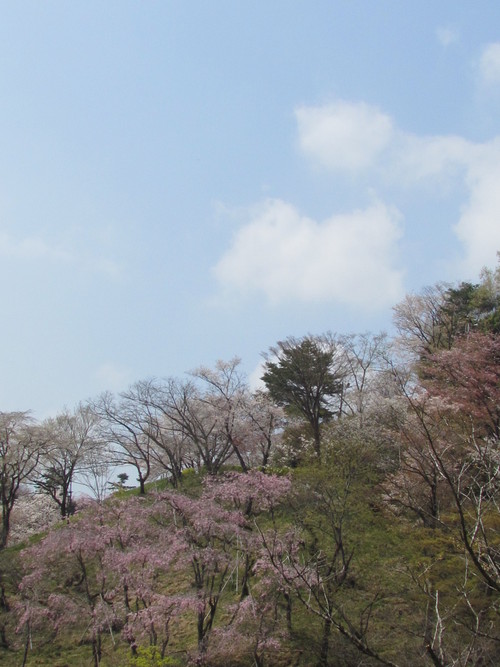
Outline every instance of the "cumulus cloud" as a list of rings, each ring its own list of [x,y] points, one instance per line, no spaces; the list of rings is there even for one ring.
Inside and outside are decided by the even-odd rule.
[[[492,43],[485,46],[482,52],[479,64],[479,72],[481,83],[487,86],[494,86],[500,84],[500,42]]]
[[[427,137],[408,136],[403,137],[399,152],[394,152],[394,161],[391,166],[396,181],[405,183],[406,187],[423,183],[428,183],[435,187],[446,188],[454,183],[461,192],[462,201],[457,203],[456,213],[448,222],[450,229],[454,232],[462,247],[462,258],[455,261],[455,271],[461,275],[477,275],[482,267],[496,265],[496,253],[500,248],[500,226],[498,222],[498,211],[500,211],[500,191],[498,187],[500,180],[500,137],[484,143],[474,143],[459,137],[445,136]]]
[[[397,132],[397,139],[391,148],[390,158],[383,167],[395,182],[411,186],[428,181],[441,185],[443,180],[446,181],[460,174],[470,163],[474,156],[475,148],[472,143],[458,136],[417,136],[409,133]]]
[[[393,134],[393,127],[391,118],[368,104],[339,101],[326,106],[298,108],[295,113],[298,128],[299,144],[302,151],[328,168],[354,170],[371,166],[390,142]]]
[[[458,222],[454,225],[454,230],[464,247],[465,251],[465,257],[462,263],[464,270],[475,274],[482,267],[486,265],[491,266],[496,263],[495,259],[496,251],[500,250],[500,226],[499,222],[500,200],[500,190],[498,186],[500,179],[500,137],[477,147],[468,165],[465,181],[468,192],[468,198],[462,208]]]
[[[265,384],[262,380],[265,370],[265,365],[263,361],[260,361],[249,375],[248,378],[248,383],[251,390],[254,391],[265,390]]]
[[[462,191],[463,201],[457,207],[456,217],[448,223],[463,246],[463,258],[458,269],[477,273],[483,266],[496,264],[496,252],[500,247],[500,227],[498,220],[500,197],[498,185],[500,174],[500,137],[484,143],[475,143],[458,136],[420,136],[398,129],[391,118],[364,103],[343,103],[300,109],[300,114],[309,120],[306,124],[298,122],[299,144],[308,158],[316,160],[318,165],[336,170],[342,169],[351,173],[353,168],[364,169],[372,162],[378,168],[371,171],[375,188],[381,173],[393,185],[410,188],[424,184],[442,188],[454,184]],[[360,150],[355,141],[346,140],[344,144],[344,160],[339,159],[340,142],[329,141],[325,128],[339,126],[349,109],[353,116],[351,129],[366,120],[368,136],[377,123],[370,125],[370,118],[385,119],[379,123],[389,129],[377,150],[368,148],[364,160],[359,158]],[[485,76],[492,80],[497,76],[500,83],[500,43],[488,46],[483,55]],[[310,141],[309,137],[324,137],[324,143]],[[361,136],[361,131],[351,132],[349,136]],[[316,118],[317,128],[313,127]]]
[[[455,136],[418,136],[398,129],[390,116],[367,104],[341,101],[337,103],[318,107],[302,107],[296,110],[298,142],[303,154],[321,166],[332,170],[349,172],[376,167],[396,180],[405,180],[413,183],[438,176],[468,162],[472,144],[463,138]]]
[[[304,215],[289,203],[275,199],[268,200],[250,212],[235,236],[230,247],[214,268],[215,276],[227,292],[264,294],[271,303],[298,301],[307,302],[335,302],[376,309],[395,303],[403,294],[403,276],[398,264],[399,242],[402,236],[401,215],[395,208],[379,203],[343,214],[335,214],[320,222]],[[296,111],[299,146],[306,156],[327,170],[352,172],[360,169],[370,179],[373,192],[390,186],[392,194],[402,188],[453,188],[457,195],[456,215],[444,222],[462,245],[462,258],[455,261],[454,270],[460,275],[475,275],[484,266],[494,266],[500,245],[500,226],[497,219],[500,206],[500,137],[484,143],[473,142],[459,136],[419,136],[399,129],[389,116],[366,104],[342,101],[319,107],[302,107]]]
[[[306,302],[335,301],[375,309],[394,303],[402,294],[402,273],[394,265],[398,241],[401,235],[398,212],[379,203],[344,215],[335,215],[321,222],[303,216],[291,205],[280,200],[267,200],[251,217],[248,223],[238,231],[230,248],[215,267],[215,276],[225,288],[239,293],[246,292],[264,293],[271,303],[296,300]]]

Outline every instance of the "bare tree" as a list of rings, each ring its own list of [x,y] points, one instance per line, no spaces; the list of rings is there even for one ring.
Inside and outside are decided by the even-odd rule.
[[[172,419],[173,410],[169,388],[173,386],[174,381],[150,380],[145,380],[136,383],[126,392],[121,396],[135,406],[144,433],[151,443],[151,450],[152,458],[158,471],[167,475],[175,488],[181,481],[182,470],[185,466],[185,459],[189,445],[189,436],[180,428],[176,419]]]
[[[200,390],[193,381],[183,381],[171,379],[164,382],[158,382],[154,385],[152,393],[153,399],[152,406],[162,414],[164,422],[171,437],[175,436],[175,442],[184,444],[186,448],[184,460],[197,469],[203,467],[210,473],[216,473],[221,467],[233,454],[233,447],[227,436],[227,413],[221,409],[221,401],[215,402]]]
[[[100,419],[100,438],[109,444],[111,455],[111,459],[117,465],[130,465],[136,470],[141,494],[145,494],[145,485],[152,473],[153,456],[152,441],[148,434],[148,425],[145,421],[140,405],[135,399],[135,386],[128,391],[121,395],[118,402],[111,393],[107,392],[91,404],[91,409]]]
[[[386,372],[388,366],[387,359],[389,354],[387,337],[385,333],[375,334],[366,333],[362,334],[353,334],[341,337],[339,343],[343,351],[346,373],[344,397],[344,413],[356,416],[362,426],[365,413],[369,407],[377,403],[379,398],[382,387],[380,380],[382,374]]]
[[[79,471],[78,479],[79,483],[88,489],[97,502],[101,504],[109,494],[116,468],[112,453],[107,444],[103,442],[99,449],[91,452],[89,456],[86,457],[85,464]]]
[[[250,464],[248,457],[248,453],[251,448],[249,440],[249,433],[244,417],[249,405],[248,397],[249,393],[246,380],[239,370],[240,359],[234,358],[228,362],[218,360],[214,370],[207,367],[200,367],[191,373],[193,377],[201,381],[203,390],[201,398],[207,409],[218,415],[218,428],[222,440],[227,442],[244,472],[248,471]]]
[[[9,534],[11,513],[18,495],[21,485],[32,477],[37,469],[40,459],[46,448],[46,441],[43,433],[35,424],[28,412],[2,412],[0,416],[0,498],[2,506],[2,522],[0,530],[0,550],[6,546]]]
[[[445,303],[446,294],[450,287],[448,284],[439,283],[434,286],[425,288],[421,294],[409,294],[398,304],[394,308],[394,323],[399,334],[400,341],[404,347],[417,357],[427,353],[431,353],[437,349],[450,348],[453,340],[453,330],[450,323],[443,316],[443,307]]]
[[[268,393],[260,390],[253,393],[247,393],[241,403],[241,421],[242,433],[241,438],[245,443],[245,453],[247,457],[248,467],[258,467],[265,468],[268,464],[272,453],[277,443],[281,442],[282,435],[285,424],[285,415],[283,409],[275,405]]]
[[[218,413],[221,433],[222,437],[230,444],[234,457],[244,473],[256,466],[264,467],[268,464],[271,451],[276,440],[280,438],[285,416],[283,409],[275,405],[268,393],[263,391],[251,392],[246,378],[240,370],[240,359],[236,357],[226,362],[219,359],[214,368],[200,367],[190,374],[201,383],[202,399],[204,403]]]
[[[49,418],[40,425],[48,445],[40,460],[41,466],[33,481],[37,488],[50,496],[58,506],[62,517],[72,514],[74,510],[73,489],[74,480],[78,474],[87,464],[87,460],[100,447],[100,442],[97,436],[97,418],[87,405],[79,404],[74,411],[65,410],[54,418]]]

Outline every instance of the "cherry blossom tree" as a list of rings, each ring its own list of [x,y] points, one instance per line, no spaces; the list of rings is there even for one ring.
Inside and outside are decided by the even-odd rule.
[[[37,625],[43,618],[55,633],[66,627],[83,624],[84,634],[90,637],[94,667],[98,667],[102,656],[102,633],[116,625],[116,619],[110,595],[113,586],[104,567],[104,554],[111,538],[110,529],[103,521],[98,509],[96,514],[88,514],[80,522],[69,524],[60,530],[50,532],[46,538],[28,552],[26,563],[30,570],[21,583],[20,589],[24,596],[24,611],[18,627]]]
[[[342,348],[345,361],[346,373],[345,390],[343,395],[344,413],[349,416],[356,416],[362,426],[366,412],[375,407],[380,398],[383,387],[381,377],[385,379],[386,371],[388,366],[387,361],[389,354],[389,347],[386,334],[375,334],[365,333],[342,336],[339,340],[339,344]]]
[[[442,667],[452,664],[466,665],[489,659],[498,637],[494,624],[489,626],[487,620],[497,607],[500,590],[500,552],[497,527],[499,504],[500,342],[498,336],[476,332],[456,338],[451,348],[424,355],[419,364],[419,378],[412,383],[402,385],[402,403],[406,408],[392,426],[399,435],[400,455],[398,468],[383,481],[388,501],[420,517],[424,527],[433,528],[432,544],[437,546],[447,538],[448,562],[456,561],[455,573],[462,569],[461,580],[456,582],[454,594],[450,595],[435,563],[414,569],[412,576],[424,597],[426,607],[424,640],[427,653],[433,664]],[[459,642],[453,631],[453,625],[461,627]]]
[[[277,447],[281,443],[283,430],[286,422],[284,410],[275,404],[267,392],[261,391],[251,393],[247,391],[240,404],[239,428],[240,432],[238,439],[242,444],[239,448],[240,453],[246,457],[246,467],[250,469],[255,467],[265,469],[268,465]]]
[[[174,525],[185,545],[181,565],[190,569],[194,593],[192,600],[196,616],[196,625],[199,651],[203,653],[217,613],[221,596],[235,568],[237,538],[244,524],[244,518],[240,512],[233,510],[226,510],[203,496],[199,499],[193,499],[175,492],[166,492],[159,495],[158,500],[161,504],[157,520]],[[169,510],[165,516],[164,509]]]
[[[440,404],[441,415],[440,424],[447,432],[447,445],[444,451],[430,445],[434,461],[439,474],[448,488],[459,518],[459,534],[467,554],[476,570],[488,586],[500,593],[500,550],[496,536],[496,530],[491,524],[491,518],[497,515],[499,510],[500,488],[499,446],[500,442],[500,340],[499,336],[475,333],[459,340],[451,350],[434,354],[426,361],[426,376],[423,384],[429,395]],[[429,431],[427,415],[421,413],[420,421],[425,432]]]
[[[333,634],[339,635],[362,654],[388,666],[396,667],[390,656],[378,643],[372,629],[373,609],[381,604],[380,593],[363,584],[357,587],[356,582],[364,576],[355,560],[355,546],[364,522],[370,520],[370,499],[374,492],[367,483],[371,473],[370,454],[358,443],[339,443],[332,452],[332,447],[325,451],[328,457],[321,466],[311,466],[296,472],[294,488],[289,504],[294,510],[293,522],[287,526],[276,523],[271,527],[259,527],[262,550],[256,567],[260,574],[276,577],[285,593],[299,601],[312,619],[321,623],[321,636],[317,662],[318,667],[326,667],[329,663],[330,648]]]
[[[273,517],[278,507],[283,504],[291,490],[291,482],[289,478],[284,476],[269,475],[255,470],[244,474],[233,472],[224,474],[222,477],[208,478],[205,485],[204,497],[243,513],[244,521],[244,529],[237,536],[237,555],[238,563],[237,572],[240,583],[240,601],[250,594],[249,588],[254,566],[258,555],[260,543],[256,528],[255,519],[264,512],[268,516]]]
[[[35,424],[28,412],[5,412],[0,414],[0,497],[2,509],[2,521],[0,529],[0,550],[6,546],[9,534],[11,514],[22,484],[31,479],[38,467],[42,455],[46,450],[47,443],[45,435]]]
[[[230,622],[226,625],[214,628],[204,658],[204,664],[208,667],[216,667],[220,665],[227,665],[248,664],[249,659],[255,667],[264,667],[269,659],[272,665],[272,659],[279,654],[285,634],[282,629],[281,620],[277,612],[276,599],[273,592],[263,587],[256,587],[254,595],[249,595],[244,600],[234,607]]]
[[[32,481],[38,489],[49,495],[59,508],[62,519],[74,512],[74,505],[72,489],[74,480],[80,472],[84,470],[90,460],[102,447],[97,432],[97,419],[87,405],[79,404],[74,411],[65,410],[55,417],[46,419],[41,426],[47,445],[40,462],[40,469]]]
[[[179,475],[185,464],[198,470],[203,467],[209,473],[216,474],[233,453],[231,444],[227,437],[226,428],[226,416],[220,409],[220,405],[210,401],[193,381],[181,381],[177,379],[171,379],[164,381],[157,380],[148,382],[148,395],[144,402],[148,410],[156,415],[155,442],[159,451],[163,451],[168,458],[172,458],[173,446],[181,457],[178,462]]]
[[[424,358],[421,384],[401,386],[407,412],[395,425],[400,437],[400,466],[384,483],[391,501],[406,507],[418,515],[426,525],[458,528],[458,535],[473,566],[488,586],[500,592],[500,558],[495,529],[491,525],[491,520],[498,512],[499,488],[500,364],[500,339],[494,335],[475,333],[458,339],[451,350],[442,350]],[[443,515],[444,508],[447,512],[447,519]]]
[[[169,640],[168,628],[172,617],[183,609],[178,599],[173,600],[159,588],[158,581],[167,574],[186,545],[175,530],[164,531],[158,522],[151,520],[151,506],[144,505],[138,497],[125,502],[91,503],[71,523],[51,532],[38,544],[29,549],[24,556],[27,573],[20,585],[23,601],[19,624],[19,629],[44,625],[56,633],[68,626],[78,626],[90,640],[94,666],[98,667],[102,658],[104,634],[109,634],[115,643],[114,633],[120,629],[134,652],[137,646],[137,639],[147,636],[151,644],[159,646],[159,651],[163,655]]]
[[[232,602],[238,600],[238,590],[246,589],[245,596],[239,596],[240,602],[248,595],[249,567],[254,563],[257,544],[253,521],[263,512],[272,512],[289,489],[290,481],[259,472],[248,472],[208,479],[199,497],[190,497],[175,490],[120,500],[110,499],[101,504],[90,502],[68,523],[51,532],[37,544],[26,551],[24,558],[26,573],[20,587],[23,603],[20,610],[19,630],[34,636],[37,628],[56,633],[73,624],[90,642],[95,667],[101,663],[106,635],[114,642],[119,631],[134,655],[145,642],[153,647],[160,659],[165,657],[177,618],[195,616],[198,652],[202,656],[208,646],[222,598]]]

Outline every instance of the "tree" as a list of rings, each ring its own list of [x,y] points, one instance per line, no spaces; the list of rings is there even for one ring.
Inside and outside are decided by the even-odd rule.
[[[9,534],[11,513],[18,495],[21,485],[31,479],[39,464],[40,459],[46,448],[46,441],[43,433],[34,423],[28,412],[7,412],[0,414],[0,497],[2,508],[2,522],[0,530],[0,550],[6,546]]]
[[[428,393],[441,407],[441,422],[446,432],[446,457],[437,447],[432,447],[432,455],[439,473],[449,490],[458,515],[459,535],[468,557],[479,575],[492,590],[500,594],[500,546],[492,519],[497,516],[500,505],[500,470],[498,465],[500,445],[500,336],[477,333],[459,340],[452,350],[437,353],[429,359],[424,386]],[[428,431],[427,422],[422,418],[422,426]]]
[[[406,408],[394,425],[400,436],[400,466],[383,481],[389,500],[422,519],[423,526],[420,530],[427,545],[422,557],[427,558],[430,550],[447,554],[445,573],[441,573],[440,557],[422,565],[421,561],[414,568],[412,575],[424,597],[422,604],[426,607],[424,640],[426,651],[433,664],[439,667],[451,665],[496,664],[499,636],[496,622],[500,585],[500,543],[498,537],[498,519],[500,504],[500,470],[499,466],[500,420],[500,336],[472,331],[455,339],[452,347],[423,356],[418,380],[412,385],[401,385]],[[447,582],[453,576],[453,585]],[[459,636],[453,631],[459,627]]]
[[[248,471],[248,465],[245,453],[248,446],[246,440],[242,422],[242,408],[248,392],[248,388],[245,380],[239,371],[240,359],[234,358],[228,362],[218,360],[215,369],[201,367],[193,371],[191,375],[202,382],[204,390],[201,398],[206,405],[214,408],[220,419],[218,430],[223,440],[227,442],[244,472]]]
[[[331,335],[317,336],[308,335],[300,339],[291,337],[279,342],[265,354],[265,370],[262,378],[271,397],[279,406],[283,406],[290,415],[300,416],[310,427],[316,454],[320,457],[321,449],[321,424],[330,420],[336,415],[340,416],[343,411],[344,380],[347,372],[344,355],[337,341]]]
[[[166,654],[175,620],[182,617],[184,635],[189,617],[193,618],[198,657],[205,653],[221,604],[236,602],[242,608],[237,618],[253,627],[256,641],[255,652],[259,656],[272,648],[268,632],[259,622],[260,610],[256,618],[246,616],[242,597],[249,597],[248,587],[238,602],[235,595],[245,588],[244,580],[250,576],[249,564],[254,562],[257,542],[253,522],[260,513],[271,513],[289,489],[289,479],[250,472],[207,477],[199,497],[190,497],[176,490],[122,499],[112,498],[101,504],[90,502],[82,506],[74,519],[51,531],[38,542],[24,551],[22,557],[25,573],[20,586],[21,597],[18,630],[26,635],[26,655],[32,639],[37,644],[37,630],[45,642],[48,633],[70,627],[91,645],[94,667],[100,664],[106,649],[106,635],[115,644],[115,633],[120,631],[139,665],[146,644],[150,645],[152,657],[162,660]],[[267,624],[270,613],[262,610]]]
[[[459,339],[451,350],[434,354],[426,360],[427,371],[423,384],[429,395],[445,400],[450,408],[466,416],[475,426],[476,436],[500,440],[500,336],[492,334],[475,333]]]
[[[144,420],[141,404],[136,401],[136,392],[140,385],[134,385],[129,391],[121,395],[119,402],[108,392],[100,396],[97,401],[92,402],[91,409],[100,421],[100,438],[111,446],[111,457],[117,465],[129,465],[135,468],[141,494],[145,494],[145,485],[152,472],[152,462],[153,456],[151,439],[148,434],[148,425]],[[99,466],[93,467],[98,476],[92,473],[93,483],[100,478]]]
[[[345,361],[346,377],[346,389],[343,396],[344,408],[346,413],[356,417],[362,427],[365,414],[371,407],[375,407],[380,399],[380,394],[386,390],[385,376],[388,366],[388,345],[386,333],[375,334],[365,333],[363,334],[353,334],[341,337],[339,344],[342,348]]]
[[[91,452],[86,458],[84,467],[79,472],[78,481],[90,491],[93,497],[98,503],[102,503],[109,494],[110,490],[113,486],[112,480],[115,473],[116,461],[109,447],[109,443],[102,441],[99,449]]]
[[[452,441],[456,441],[452,431],[445,427],[446,417],[436,402],[431,402],[418,386],[414,391],[404,387],[404,400],[393,406],[392,423],[386,422],[387,430],[393,431],[395,447],[397,454],[397,465],[386,477],[383,483],[385,499],[395,511],[419,519],[424,527],[436,528],[439,524],[442,512],[450,507],[449,491],[437,464],[436,456],[449,467],[456,461],[457,450],[451,447]]]
[[[165,594],[159,586],[159,580],[169,574],[173,563],[186,546],[173,526],[166,532],[158,522],[152,520],[155,506],[144,505],[144,499],[135,497],[123,502],[91,503],[77,515],[73,521],[51,532],[37,544],[24,552],[23,562],[27,572],[20,585],[22,598],[19,629],[26,628],[28,638],[37,628],[55,631],[65,627],[75,628],[90,640],[94,667],[99,667],[103,653],[103,636],[108,633],[115,644],[114,632],[121,630],[134,655],[141,637],[147,637],[163,657],[169,638],[168,626],[173,617],[182,612],[185,602],[182,598]]]
[[[102,654],[102,634],[115,623],[112,606],[107,601],[115,581],[110,579],[104,565],[104,557],[110,537],[110,530],[98,514],[85,515],[79,523],[67,524],[57,531],[53,531],[39,544],[24,554],[25,563],[30,569],[19,586],[24,599],[23,611],[19,626],[28,629],[25,656],[28,650],[28,637],[36,629],[44,626],[57,630],[69,625],[74,626],[84,620],[86,627],[84,633],[90,635],[94,667],[99,667]]]
[[[41,459],[41,469],[34,479],[34,483],[36,487],[50,496],[58,506],[63,518],[73,513],[75,508],[72,493],[72,488],[75,478],[87,465],[94,452],[100,448],[100,442],[97,436],[95,416],[88,407],[81,404],[72,412],[66,410],[54,418],[47,419],[41,426],[47,442],[47,446]]]
[[[495,271],[485,268],[481,272],[481,282],[476,284],[464,281],[456,285],[441,283],[423,289],[420,294],[410,294],[394,307],[394,322],[399,335],[399,342],[418,359],[443,349],[451,349],[457,338],[472,332],[498,332],[500,319],[500,264]]]
[[[262,572],[270,571],[281,582],[282,588],[297,599],[306,611],[311,622],[317,619],[321,625],[318,656],[316,666],[323,667],[330,665],[330,648],[334,633],[345,640],[362,654],[386,666],[395,667],[390,650],[377,636],[372,627],[376,608],[383,609],[382,613],[388,624],[393,623],[389,604],[383,605],[376,570],[381,565],[372,561],[366,569],[356,561],[356,553],[361,550],[360,544],[374,520],[369,509],[374,491],[369,481],[374,454],[364,443],[348,439],[331,443],[320,465],[299,469],[295,476],[291,505],[294,512],[292,525],[285,527],[276,523],[271,528],[261,529],[262,557],[258,565]],[[365,577],[377,581],[377,587],[370,587]]]
[[[394,308],[394,323],[399,335],[399,340],[405,349],[418,358],[424,354],[428,354],[438,349],[450,349],[456,332],[452,323],[443,318],[443,308],[445,304],[445,297],[450,285],[439,283],[431,287],[427,287],[419,294],[409,294],[398,304]]]
[[[245,377],[240,373],[240,359],[234,358],[228,362],[219,360],[214,369],[200,367],[190,374],[202,382],[203,392],[203,400],[207,405],[211,405],[220,416],[220,424],[221,436],[230,444],[235,458],[245,473],[255,465],[266,466],[274,443],[278,436],[278,432],[283,423],[283,414],[281,409],[273,404],[267,393],[259,392],[251,393]]]
[[[257,587],[254,595],[250,595],[234,607],[231,623],[214,628],[205,655],[205,665],[213,667],[224,665],[242,665],[250,664],[256,667],[263,667],[274,664],[272,658],[276,656],[279,662],[279,654],[284,634],[281,627],[281,619],[278,614],[274,590],[269,589],[269,578],[264,584]]]
[[[167,524],[173,524],[177,529],[179,537],[183,542],[185,557],[179,562],[183,569],[188,565],[191,571],[198,644],[199,653],[203,653],[217,613],[222,593],[235,567],[235,548],[238,536],[244,522],[240,512],[236,510],[226,510],[205,496],[198,499],[192,499],[182,494],[174,492],[165,492],[159,496],[160,510],[157,521],[166,520]],[[166,508],[171,514],[165,513]]]
[[[282,432],[285,425],[285,416],[282,408],[275,405],[267,392],[263,391],[257,391],[251,394],[247,392],[241,405],[242,438],[244,439],[248,468],[257,467],[266,468],[274,449],[281,440]]]
[[[481,282],[479,287],[478,294],[481,305],[481,317],[480,328],[483,332],[500,333],[500,252],[497,252],[497,266],[495,270],[484,267],[481,273]]]
[[[170,379],[166,381],[156,381],[151,384],[151,399],[150,406],[158,413],[158,437],[155,441],[159,450],[163,450],[170,457],[171,448],[173,444],[182,455],[182,464],[197,469],[203,468],[211,474],[216,474],[233,453],[233,447],[228,435],[228,430],[231,426],[231,420],[227,413],[227,400],[223,397],[216,399],[209,393],[204,392],[195,382]]]

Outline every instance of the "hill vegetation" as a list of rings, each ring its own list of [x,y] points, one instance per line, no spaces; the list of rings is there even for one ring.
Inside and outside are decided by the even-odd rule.
[[[184,667],[189,665],[245,667],[349,667],[385,665],[389,667],[496,667],[500,662],[500,450],[500,270],[484,271],[478,284],[438,285],[406,298],[394,308],[397,336],[391,341],[384,334],[312,335],[280,341],[265,354],[264,391],[251,392],[236,359],[193,371],[188,381],[175,378],[141,380],[119,395],[106,394],[39,424],[26,413],[0,413],[0,485],[2,513],[0,540],[0,663],[11,666]],[[49,499],[59,519],[43,533],[11,532],[21,495],[35,492]],[[135,470],[138,487],[126,488],[126,473],[112,481],[125,464]],[[74,481],[87,485],[91,499],[74,498]]]

